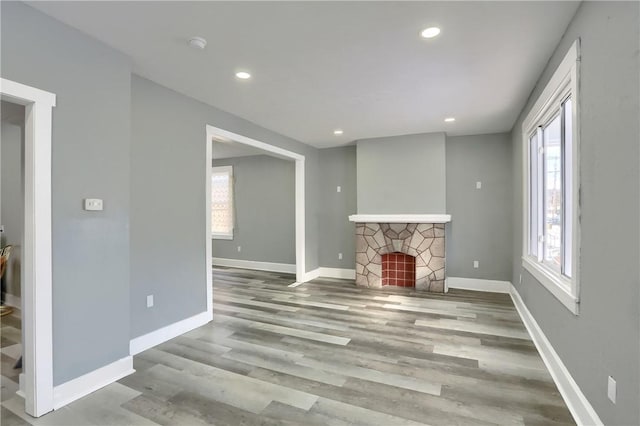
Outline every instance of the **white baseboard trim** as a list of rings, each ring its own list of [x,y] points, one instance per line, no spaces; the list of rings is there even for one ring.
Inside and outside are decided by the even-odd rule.
[[[19,389],[16,393],[16,394],[24,399],[25,399],[26,392],[25,394],[26,384],[26,377],[25,373],[20,373],[19,376],[18,380],[19,384]]]
[[[53,394],[53,408],[56,410],[103,387],[112,383],[134,372],[133,365],[133,358],[128,356],[98,369],[62,384],[54,387]]]
[[[141,336],[135,338],[130,341],[130,354],[135,355],[148,349],[201,326],[205,325],[213,319],[212,313],[207,311],[177,322]]]
[[[21,298],[18,296],[13,295],[8,293],[5,293],[5,304],[8,306],[14,307],[20,309],[21,309]]]
[[[356,274],[355,269],[330,268],[327,267],[319,267],[319,276],[322,277],[341,279],[355,279]]]
[[[240,268],[276,272],[296,274],[296,264],[290,264],[266,262],[221,258],[212,257],[213,266],[222,266]]]
[[[598,415],[581,390],[556,352],[540,327],[524,303],[521,297],[515,287],[511,285],[510,294],[515,306],[527,329],[534,343],[553,379],[570,411],[578,425],[590,425],[599,426],[603,424]]]
[[[303,279],[303,282],[307,282],[315,279],[319,277],[320,277],[320,268],[319,268],[314,269],[314,270],[306,272]]]
[[[490,280],[470,278],[451,277],[447,277],[445,287],[448,289],[452,288],[488,292],[505,293],[510,294],[511,283],[507,281]]]
[[[213,266],[222,266],[276,272],[289,273],[296,274],[296,264],[289,264],[265,262],[220,258],[213,257]],[[342,279],[355,279],[355,269],[346,269],[336,268],[320,267],[310,271],[306,272],[304,276],[304,282],[310,281],[317,278],[322,277]]]

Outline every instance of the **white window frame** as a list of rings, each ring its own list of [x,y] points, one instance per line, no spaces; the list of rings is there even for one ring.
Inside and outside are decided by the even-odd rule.
[[[580,169],[579,165],[580,127],[579,119],[580,113],[579,72],[580,56],[578,39],[572,45],[524,121],[522,129],[523,150],[523,227],[522,265],[569,310],[577,316],[579,308],[579,280],[580,230],[579,224],[580,210]],[[529,255],[530,239],[530,216],[531,212],[530,197],[530,154],[529,139],[539,126],[546,124],[560,108],[562,103],[570,96],[572,103],[572,152],[564,155],[571,155],[572,165],[572,183],[571,194],[562,194],[566,197],[570,196],[572,204],[571,221],[571,279],[547,267],[537,257]]]
[[[230,232],[226,233],[214,233],[212,228],[212,239],[233,240],[234,236],[235,221],[234,208],[234,191],[233,166],[213,166],[212,169],[212,173],[227,173],[229,176],[229,181],[230,205],[232,221],[232,226]],[[213,209],[213,199],[212,201],[211,209]],[[209,213],[212,214],[212,211]]]

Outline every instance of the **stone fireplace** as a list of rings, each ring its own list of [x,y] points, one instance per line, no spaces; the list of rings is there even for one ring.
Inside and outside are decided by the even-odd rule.
[[[450,215],[353,215],[348,218],[356,224],[356,285],[373,288],[378,288],[389,285],[408,287],[434,292],[445,292],[445,223],[450,221]]]

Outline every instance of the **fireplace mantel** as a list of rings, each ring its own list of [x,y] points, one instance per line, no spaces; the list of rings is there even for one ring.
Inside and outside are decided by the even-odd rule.
[[[451,221],[451,215],[445,214],[357,214],[349,216],[349,221],[360,223],[447,223]]]

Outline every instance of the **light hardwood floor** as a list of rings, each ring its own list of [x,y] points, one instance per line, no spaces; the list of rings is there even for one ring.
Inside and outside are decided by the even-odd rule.
[[[94,425],[206,425],[400,425],[428,424],[433,425],[555,425],[574,424],[569,412],[524,327],[508,295],[454,290],[443,296],[404,289],[369,290],[355,287],[353,281],[318,279],[295,288],[286,287],[294,281],[292,275],[234,269],[214,269],[214,322],[142,353],[134,358],[135,373],[62,409],[38,419],[25,417],[19,397],[8,398],[2,405],[2,425]]]

